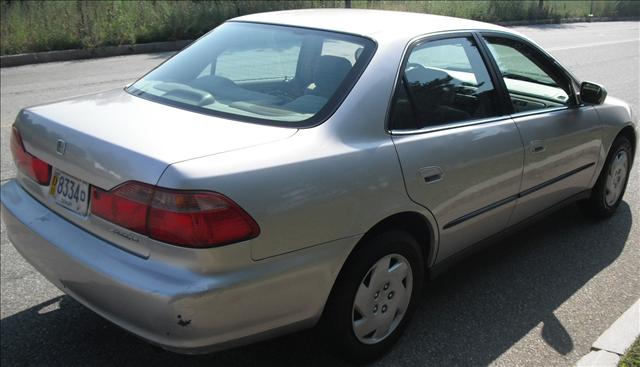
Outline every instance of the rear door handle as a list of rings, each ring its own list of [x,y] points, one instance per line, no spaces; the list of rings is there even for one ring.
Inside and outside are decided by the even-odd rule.
[[[530,149],[531,153],[540,153],[545,151],[546,149],[542,140],[535,140],[530,142]]]
[[[429,167],[424,167],[419,169],[419,175],[421,176],[425,183],[429,184],[432,183],[442,180],[443,176],[443,172],[441,168],[437,166],[431,166]]]

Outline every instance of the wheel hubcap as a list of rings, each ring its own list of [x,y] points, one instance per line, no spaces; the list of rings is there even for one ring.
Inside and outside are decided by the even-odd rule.
[[[410,264],[401,254],[390,254],[377,261],[369,270],[361,282],[355,296],[352,311],[352,325],[354,333],[360,342],[367,344],[375,344],[386,338],[395,330],[402,320],[405,314],[411,298],[412,288],[412,272]]]
[[[621,195],[625,185],[628,168],[628,159],[627,152],[621,149],[615,156],[612,162],[609,170],[605,187],[605,202],[607,206],[613,206],[617,202]]]

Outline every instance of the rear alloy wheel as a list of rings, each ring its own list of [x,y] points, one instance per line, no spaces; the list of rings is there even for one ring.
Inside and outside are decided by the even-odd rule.
[[[324,311],[322,325],[331,343],[335,345],[343,357],[352,362],[361,363],[372,361],[387,352],[400,337],[413,313],[418,302],[424,276],[424,267],[421,247],[415,239],[406,232],[394,230],[374,235],[364,240],[350,256],[338,277]]]
[[[582,204],[582,208],[589,214],[598,218],[605,218],[609,217],[615,212],[621,201],[627,185],[632,159],[632,151],[631,144],[626,137],[622,136],[616,139],[612,145],[611,149],[604,166],[594,187],[590,198]]]

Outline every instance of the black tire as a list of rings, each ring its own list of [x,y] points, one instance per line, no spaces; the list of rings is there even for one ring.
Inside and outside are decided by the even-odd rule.
[[[352,363],[360,364],[372,361],[380,357],[390,350],[400,337],[412,316],[419,301],[424,279],[424,262],[421,248],[417,241],[406,232],[393,230],[381,233],[366,239],[349,257],[337,279],[324,311],[321,327],[329,341],[337,350],[341,357]],[[391,254],[400,255],[410,264],[412,283],[409,302],[400,320],[388,335],[374,344],[367,344],[359,340],[354,331],[352,322],[354,317],[354,302],[357,291],[374,265],[380,260]],[[399,282],[394,280],[385,292],[389,292],[398,287]],[[380,301],[371,301],[376,303],[381,302],[380,311],[388,293],[380,294]],[[403,291],[410,288],[406,286]]]
[[[586,214],[597,219],[604,219],[613,215],[620,204],[624,195],[628,181],[633,157],[632,147],[630,141],[625,136],[619,136],[613,143],[604,166],[592,191],[590,198],[581,203],[581,207]],[[608,203],[606,198],[608,191],[607,184],[607,180],[612,168],[614,161],[620,154],[626,154],[627,158],[627,166],[626,173],[624,177],[624,182],[620,182],[619,185],[622,185],[622,189],[616,201],[612,203]]]

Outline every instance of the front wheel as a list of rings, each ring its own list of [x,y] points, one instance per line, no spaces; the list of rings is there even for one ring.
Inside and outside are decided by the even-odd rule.
[[[631,144],[626,137],[621,136],[614,141],[607,159],[589,199],[583,203],[582,208],[589,214],[597,218],[606,218],[611,216],[620,204],[626,188],[632,161],[632,149]]]
[[[401,335],[414,311],[419,298],[424,276],[424,267],[421,249],[416,240],[407,233],[399,231],[390,231],[375,236],[363,242],[349,258],[335,285],[324,313],[323,325],[331,341],[339,350],[344,357],[352,362],[361,363],[376,359],[388,351]]]

